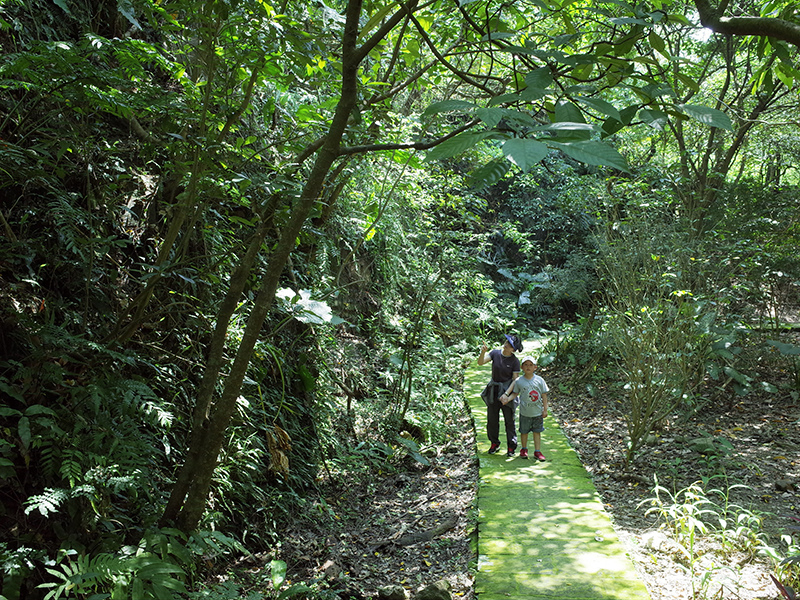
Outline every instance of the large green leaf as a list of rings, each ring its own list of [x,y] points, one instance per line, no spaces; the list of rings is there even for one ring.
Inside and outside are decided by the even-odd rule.
[[[554,115],[554,123],[549,127],[553,127],[560,139],[565,137],[576,140],[590,140],[593,127],[587,125],[583,114],[576,104],[569,102],[560,102],[555,106]]]
[[[548,147],[543,143],[536,140],[515,138],[508,140],[503,144],[502,148],[504,155],[524,172],[526,172],[532,167],[541,161],[548,153]]]
[[[282,585],[286,578],[287,569],[287,565],[284,561],[278,560],[272,560],[269,565],[270,567],[272,581],[274,589],[278,589]]]
[[[522,99],[522,95],[517,93],[507,93],[509,94],[504,94],[491,98],[488,103],[488,106],[495,106],[504,104],[517,102]]]
[[[462,133],[443,142],[430,150],[427,154],[426,161],[439,160],[460,154],[478,143],[492,134],[491,132],[482,132],[480,133]]]
[[[661,130],[667,122],[668,119],[667,114],[661,111],[648,109],[642,109],[639,113],[639,118],[641,119],[650,126],[656,129]]]
[[[601,138],[607,137],[619,131],[626,126],[620,121],[612,118],[607,118],[603,123],[601,129]]]
[[[523,127],[528,127],[534,129],[539,127],[539,122],[534,119],[528,112],[507,109],[506,115],[507,119]]]
[[[579,102],[596,110],[608,117],[615,119],[621,122],[622,118],[618,109],[608,102],[598,98],[588,97],[578,98]]]
[[[293,315],[299,322],[314,324],[332,323],[337,324],[344,321],[334,315],[330,306],[326,303],[321,301],[313,300],[309,290],[300,290],[297,292],[288,288],[284,288],[276,291],[276,297],[286,302],[291,306]]]
[[[524,100],[528,102],[532,102],[538,100],[547,96],[549,92],[541,88],[533,87],[529,86],[520,92],[519,97]]]
[[[426,466],[430,464],[428,459],[420,453],[419,445],[413,440],[402,437],[399,434],[395,439],[396,442],[406,448],[407,451],[410,456],[419,463]]]
[[[605,137],[613,134],[630,124],[638,111],[638,107],[634,105],[625,108],[619,111],[619,119],[612,117],[610,117],[604,121],[601,127],[601,137]]]
[[[691,90],[695,92],[700,92],[700,86],[698,82],[694,79],[688,76],[681,73],[676,73],[675,76],[679,80]]]
[[[510,168],[509,162],[503,158],[498,158],[477,169],[471,173],[469,181],[470,185],[479,189],[487,187],[492,185],[501,179],[507,173]]]
[[[783,63],[778,63],[773,71],[776,77],[789,89],[793,89],[795,80],[798,76],[798,72],[790,67],[789,67]]]
[[[72,16],[68,3],[63,0],[54,0],[54,3],[67,13],[70,16]]]
[[[494,128],[506,115],[506,109],[500,108],[480,108],[475,111],[475,116],[480,119],[490,128]]]
[[[566,154],[574,159],[589,165],[600,166],[609,166],[625,172],[629,172],[629,168],[627,163],[623,157],[611,146],[605,143],[597,141],[579,141],[581,142],[567,143],[549,142],[550,146],[555,147],[561,150]]]
[[[537,128],[537,131],[545,131],[556,134],[556,138],[559,142],[566,143],[574,142],[589,141],[596,129],[595,125],[585,123],[567,122],[560,122]]]
[[[131,0],[119,0],[117,4],[118,10],[129,22],[132,25],[141,31],[142,28],[136,18],[135,11]]]
[[[497,40],[508,39],[512,39],[518,35],[516,33],[508,32],[490,32],[481,38],[481,41]]]
[[[360,37],[366,37],[374,28],[378,26],[395,7],[393,3],[388,3],[376,11],[362,29],[359,34]]]
[[[596,128],[594,125],[582,122],[572,122],[566,121],[562,122],[552,123],[545,126],[538,127],[536,131],[546,131],[558,133],[569,132],[593,132]]]
[[[18,422],[17,432],[23,450],[26,454],[30,446],[31,436],[31,432],[30,421],[28,417],[22,416]]]
[[[555,107],[553,122],[564,122],[585,123],[585,120],[581,111],[574,103],[561,101]]]
[[[478,106],[470,102],[458,100],[447,100],[434,103],[427,107],[423,114],[423,117],[428,117],[443,112],[471,112]]]
[[[675,95],[674,91],[669,86],[662,86],[655,83],[652,83],[641,87],[631,86],[625,86],[632,92],[638,96],[643,102],[648,104],[662,97],[674,97]]]
[[[776,348],[781,354],[786,355],[800,355],[800,346],[791,344],[784,343],[773,340],[768,340],[768,344]]]
[[[732,131],[733,127],[731,120],[725,113],[716,109],[700,105],[679,104],[675,106],[680,112],[697,121],[710,126]]]
[[[658,35],[655,31],[651,31],[648,35],[648,40],[652,48],[667,58],[671,57],[670,56],[670,52],[666,49],[666,43],[662,37]]]
[[[616,25],[623,25],[636,24],[646,26],[650,26],[652,25],[649,21],[642,19],[631,17],[618,17],[609,19],[610,22]]]
[[[548,67],[542,67],[532,71],[525,76],[525,82],[529,87],[543,90],[549,87],[553,82],[553,77],[551,69]]]

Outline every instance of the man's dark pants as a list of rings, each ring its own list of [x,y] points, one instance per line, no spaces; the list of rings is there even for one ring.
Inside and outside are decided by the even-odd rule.
[[[515,402],[511,401],[504,406],[500,401],[496,399],[487,408],[487,435],[491,443],[500,444],[499,435],[499,416],[502,411],[504,422],[508,448],[515,450],[517,446],[517,440],[515,418],[516,407]]]

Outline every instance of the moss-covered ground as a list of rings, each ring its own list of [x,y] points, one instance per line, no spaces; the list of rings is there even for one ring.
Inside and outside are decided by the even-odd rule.
[[[547,461],[541,462],[531,457],[526,460],[517,454],[511,459],[502,452],[490,456],[486,434],[486,409],[479,394],[489,377],[490,365],[482,367],[473,366],[467,372],[466,391],[475,420],[480,466],[480,482],[478,494],[478,570],[475,582],[475,593],[482,600],[539,598],[573,600],[583,599],[646,600],[649,596],[616,534],[586,470],[554,420],[545,418],[545,431],[542,435],[542,449]]]

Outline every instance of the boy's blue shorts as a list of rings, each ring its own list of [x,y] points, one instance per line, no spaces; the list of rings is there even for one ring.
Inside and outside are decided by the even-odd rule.
[[[544,432],[543,418],[541,415],[537,417],[528,417],[520,415],[519,420],[519,434],[525,434],[533,432]]]

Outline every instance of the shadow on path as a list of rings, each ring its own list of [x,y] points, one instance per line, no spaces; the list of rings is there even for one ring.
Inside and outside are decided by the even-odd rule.
[[[506,457],[504,452],[489,456],[486,432],[486,408],[479,395],[490,376],[490,364],[479,368],[473,364],[466,372],[465,390],[474,416],[480,465],[478,545],[478,571],[475,582],[475,592],[480,600],[522,600],[530,598],[569,599],[649,600],[649,596],[616,534],[589,476],[553,418],[545,418],[545,430],[542,436],[542,449],[548,461]],[[557,407],[558,397],[551,392],[550,404]],[[526,348],[536,343],[526,342]]]

